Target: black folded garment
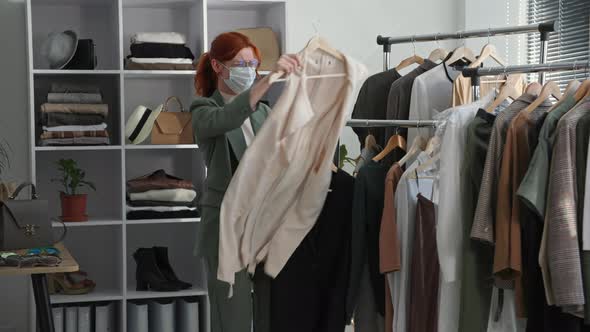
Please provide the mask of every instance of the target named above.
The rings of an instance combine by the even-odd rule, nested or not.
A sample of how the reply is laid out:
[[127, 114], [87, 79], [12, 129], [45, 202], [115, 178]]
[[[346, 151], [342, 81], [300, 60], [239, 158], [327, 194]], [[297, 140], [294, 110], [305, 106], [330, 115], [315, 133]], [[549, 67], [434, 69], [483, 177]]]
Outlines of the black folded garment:
[[74, 125], [78, 126], [89, 125], [98, 125], [102, 123], [106, 122], [106, 117], [100, 114], [85, 114], [63, 113], [56, 112], [46, 113], [44, 112], [40, 114], [41, 116], [41, 121], [42, 125], [50, 127], [61, 126], [69, 126]]
[[131, 54], [128, 58], [132, 57], [139, 58], [189, 58], [193, 61], [195, 57], [189, 48], [183, 45], [176, 44], [154, 43], [141, 43], [139, 44], [131, 44], [130, 48]]
[[127, 220], [150, 219], [166, 219], [189, 218], [197, 218], [201, 216], [198, 210], [187, 210], [185, 211], [158, 212], [156, 211], [131, 211], [127, 213]]
[[131, 200], [127, 197], [127, 205], [134, 207], [140, 207], [163, 206], [167, 206], [171, 207], [174, 206], [179, 206], [196, 207], [196, 203], [195, 201], [191, 202], [184, 202], [162, 201], [140, 200], [133, 201]]

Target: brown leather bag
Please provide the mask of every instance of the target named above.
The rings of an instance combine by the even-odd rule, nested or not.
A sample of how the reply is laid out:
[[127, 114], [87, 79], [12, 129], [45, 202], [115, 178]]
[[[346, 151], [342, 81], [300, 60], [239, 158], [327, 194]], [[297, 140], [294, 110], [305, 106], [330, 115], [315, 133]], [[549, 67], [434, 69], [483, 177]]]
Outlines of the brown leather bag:
[[[171, 96], [165, 102], [162, 111], [158, 116], [153, 127], [151, 134], [151, 144], [194, 144], [194, 140], [192, 124], [192, 116], [190, 112], [185, 112], [181, 102], [177, 97]], [[172, 112], [168, 111], [168, 104], [171, 100], [175, 100], [179, 106], [180, 112]]]

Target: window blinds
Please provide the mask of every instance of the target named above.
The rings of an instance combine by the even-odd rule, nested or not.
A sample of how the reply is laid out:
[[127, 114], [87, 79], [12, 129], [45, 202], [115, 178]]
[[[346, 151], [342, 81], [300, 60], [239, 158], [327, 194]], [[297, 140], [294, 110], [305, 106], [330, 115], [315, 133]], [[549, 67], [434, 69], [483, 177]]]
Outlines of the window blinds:
[[[550, 34], [550, 39], [548, 45], [548, 51], [547, 62], [572, 62], [576, 61], [583, 62], [590, 60], [590, 0], [525, 0], [528, 1], [527, 15], [529, 24], [551, 21], [559, 21], [560, 25], [557, 33]], [[527, 39], [528, 53], [527, 59], [529, 63], [539, 63], [540, 55], [540, 42], [538, 34], [530, 34]], [[546, 80], [553, 80], [558, 82], [563, 87], [576, 76], [580, 80], [588, 74], [579, 72], [558, 72], [546, 74]]]

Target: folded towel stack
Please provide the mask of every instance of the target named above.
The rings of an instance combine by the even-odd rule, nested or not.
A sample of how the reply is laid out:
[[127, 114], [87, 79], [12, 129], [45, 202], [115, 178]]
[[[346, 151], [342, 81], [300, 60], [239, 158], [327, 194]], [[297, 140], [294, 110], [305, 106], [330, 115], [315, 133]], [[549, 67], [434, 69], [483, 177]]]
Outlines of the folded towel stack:
[[103, 103], [99, 87], [74, 84], [53, 83], [47, 97], [48, 102], [41, 105], [41, 121], [43, 130], [40, 136], [40, 144], [44, 146], [59, 145], [109, 145], [110, 141], [106, 121], [108, 114], [108, 105]]
[[127, 181], [127, 219], [132, 220], [145, 219], [199, 218], [199, 213], [194, 203], [197, 195], [193, 185], [191, 181], [181, 179], [165, 173], [165, 171], [160, 169], [150, 174], [146, 175]]
[[130, 49], [131, 53], [127, 58], [127, 62], [126, 69], [133, 70], [193, 70], [194, 55], [189, 48], [185, 46], [186, 42], [186, 37], [182, 34], [174, 32], [162, 32], [160, 33], [138, 33], [132, 36]]

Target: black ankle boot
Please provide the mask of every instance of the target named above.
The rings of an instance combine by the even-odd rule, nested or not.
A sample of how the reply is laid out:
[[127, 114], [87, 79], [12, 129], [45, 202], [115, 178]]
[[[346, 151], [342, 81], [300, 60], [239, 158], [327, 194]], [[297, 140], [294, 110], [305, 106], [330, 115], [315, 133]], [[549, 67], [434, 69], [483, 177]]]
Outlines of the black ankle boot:
[[181, 289], [188, 289], [192, 287], [192, 284], [179, 280], [172, 268], [168, 258], [168, 247], [153, 247], [157, 263], [159, 268], [162, 273], [167, 279], [168, 281], [173, 282], [178, 284]]
[[149, 289], [156, 291], [166, 292], [171, 291], [178, 291], [182, 289], [178, 284], [170, 281], [166, 278], [158, 267], [155, 254], [153, 248], [139, 248], [133, 255], [137, 265], [136, 272], [137, 291], [146, 291]]

